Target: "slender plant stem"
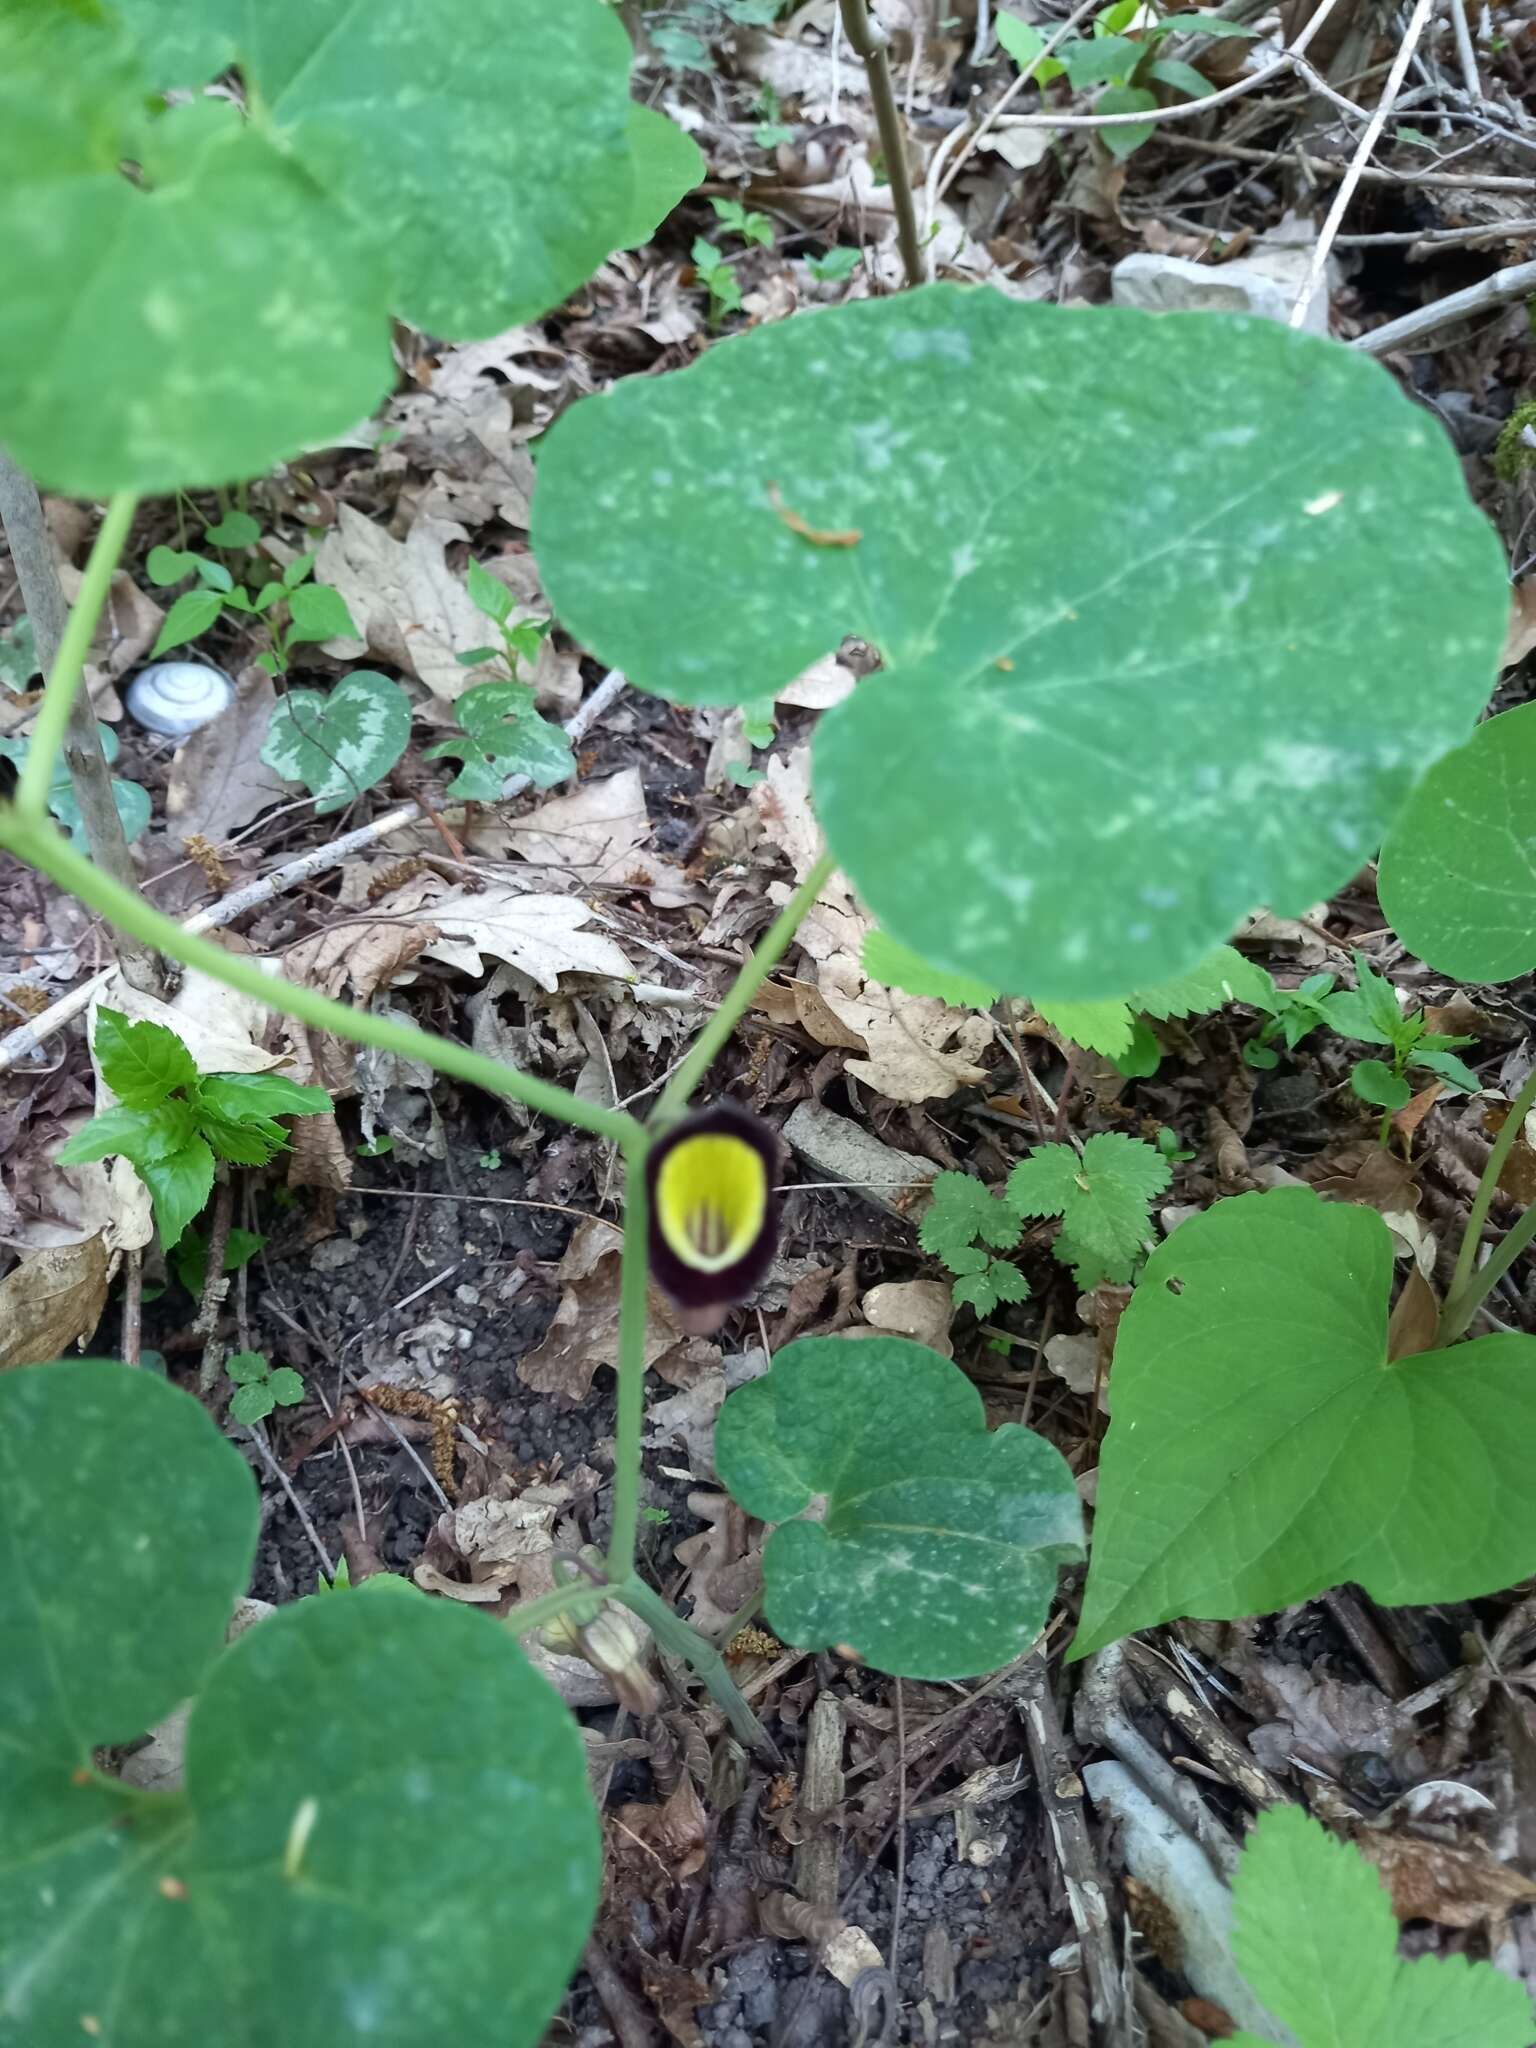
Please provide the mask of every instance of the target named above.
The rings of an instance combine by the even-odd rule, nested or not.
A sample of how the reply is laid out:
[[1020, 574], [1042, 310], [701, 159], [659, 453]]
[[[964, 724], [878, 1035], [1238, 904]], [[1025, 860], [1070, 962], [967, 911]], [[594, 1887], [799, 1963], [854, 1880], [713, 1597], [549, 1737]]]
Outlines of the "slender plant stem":
[[587, 1621], [594, 1619], [606, 1600], [619, 1597], [620, 1589], [596, 1586], [584, 1580], [573, 1580], [550, 1592], [513, 1608], [505, 1619], [505, 1625], [517, 1636], [521, 1637], [566, 1615], [572, 1615]]
[[[38, 664], [44, 675], [53, 676], [68, 626], [69, 607], [62, 590], [40, 498], [33, 480], [0, 449], [0, 515], [33, 634]], [[87, 691], [74, 691], [63, 750], [81, 822], [93, 861], [128, 886], [137, 888], [137, 875], [115, 799], [99, 726]], [[132, 985], [154, 995], [161, 991], [159, 960], [152, 950], [125, 936], [116, 948], [123, 973]]]
[[1464, 1333], [1487, 1295], [1536, 1235], [1536, 1203], [1529, 1207], [1480, 1269], [1476, 1265], [1477, 1254], [1499, 1179], [1531, 1108], [1536, 1105], [1536, 1065], [1515, 1099], [1494, 1142], [1474, 1196], [1459, 1250], [1451, 1285], [1441, 1311], [1436, 1337], [1437, 1346], [1449, 1344]]
[[706, 1071], [729, 1038], [760, 987], [787, 950], [798, 927], [834, 870], [835, 863], [830, 853], [823, 853], [776, 917], [736, 977], [728, 993], [660, 1095], [649, 1120], [651, 1130], [659, 1130], [682, 1113]]
[[1472, 1293], [1477, 1254], [1498, 1182], [1530, 1109], [1536, 1104], [1536, 1066], [1532, 1068], [1495, 1139], [1472, 1202], [1459, 1250], [1450, 1288], [1441, 1313], [1437, 1342], [1445, 1343], [1467, 1326], [1470, 1316], [1462, 1317], [1453, 1332], [1450, 1326], [1470, 1295], [1473, 1309], [1482, 1300], [1492, 1282]]
[[647, 1136], [625, 1149], [626, 1181], [617, 1367], [617, 1406], [615, 1440], [615, 1469], [611, 1535], [605, 1563], [611, 1582], [627, 1581], [635, 1575], [644, 1402], [645, 1355], [644, 1348], [647, 1313], [649, 1199], [646, 1178]]
[[842, 21], [852, 48], [864, 62], [877, 121], [885, 167], [893, 202], [903, 262], [909, 286], [916, 287], [928, 282], [906, 152], [907, 140], [890, 73], [886, 37], [869, 16], [868, 0], [840, 0]]
[[127, 538], [138, 501], [136, 493], [119, 493], [111, 499], [98, 533], [44, 693], [15, 796], [15, 808], [22, 822], [34, 823], [46, 820], [48, 793], [87, 654], [123, 546]]
[[1536, 1238], [1536, 1204], [1531, 1204], [1505, 1235], [1483, 1266], [1476, 1271], [1465, 1295], [1455, 1294], [1449, 1297], [1442, 1312], [1436, 1339], [1438, 1345], [1450, 1344], [1463, 1335], [1485, 1300], [1515, 1261]]
[[29, 824], [12, 807], [0, 807], [0, 845], [46, 874], [82, 902], [166, 955], [256, 999], [267, 1007], [357, 1043], [389, 1051], [593, 1133], [628, 1149], [643, 1140], [642, 1127], [626, 1113], [590, 1103], [555, 1085], [519, 1071], [450, 1040], [346, 1004], [263, 971], [255, 959], [232, 954], [192, 934], [101, 871], [45, 820]]
[[722, 1656], [706, 1638], [681, 1618], [655, 1590], [634, 1576], [625, 1583], [613, 1586], [610, 1592], [650, 1627], [661, 1649], [687, 1660], [740, 1739], [771, 1760], [780, 1761], [779, 1752], [731, 1676]]

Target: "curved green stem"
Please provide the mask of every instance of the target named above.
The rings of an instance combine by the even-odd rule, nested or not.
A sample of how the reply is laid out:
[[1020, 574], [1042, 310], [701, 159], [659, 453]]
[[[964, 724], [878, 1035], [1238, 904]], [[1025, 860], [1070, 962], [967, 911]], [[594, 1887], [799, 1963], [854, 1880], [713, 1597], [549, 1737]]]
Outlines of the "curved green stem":
[[580, 1620], [593, 1620], [608, 1599], [617, 1597], [618, 1589], [598, 1586], [583, 1580], [570, 1583], [513, 1608], [505, 1618], [505, 1625], [519, 1638], [570, 1613]]
[[235, 955], [188, 931], [96, 867], [47, 822], [24, 821], [13, 807], [0, 807], [0, 844], [52, 878], [84, 904], [166, 955], [256, 999], [267, 1007], [357, 1043], [388, 1051], [596, 1134], [628, 1149], [643, 1141], [642, 1127], [624, 1112], [589, 1103], [555, 1085], [523, 1073], [450, 1040], [343, 1003], [265, 972], [254, 959]]
[[47, 815], [47, 799], [89, 647], [138, 503], [136, 493], [119, 493], [111, 500], [95, 540], [78, 595], [72, 607], [37, 716], [14, 799], [16, 812], [25, 824], [42, 824]]
[[726, 997], [660, 1095], [648, 1122], [657, 1131], [682, 1113], [705, 1072], [729, 1038], [756, 993], [787, 950], [798, 927], [836, 867], [832, 855], [824, 851], [777, 916], [738, 973]]
[[[1532, 1069], [1496, 1137], [1476, 1190], [1460, 1246], [1452, 1282], [1441, 1312], [1436, 1341], [1440, 1346], [1450, 1342], [1465, 1330], [1483, 1299], [1536, 1232], [1536, 1205], [1525, 1213], [1481, 1271], [1476, 1271], [1476, 1257], [1496, 1189], [1505, 1164], [1524, 1125], [1527, 1114], [1536, 1103], [1536, 1067]], [[1526, 1234], [1505, 1257], [1506, 1250], [1523, 1230]]]
[[631, 1579], [635, 1572], [644, 1405], [645, 1343], [649, 1254], [649, 1204], [646, 1177], [647, 1138], [642, 1134], [639, 1142], [625, 1149], [626, 1183], [618, 1343], [614, 1489], [611, 1534], [606, 1559], [608, 1578], [615, 1583]]
[[772, 1761], [781, 1762], [779, 1752], [731, 1676], [722, 1656], [706, 1638], [678, 1616], [661, 1596], [639, 1579], [632, 1576], [626, 1583], [611, 1587], [612, 1594], [650, 1627], [661, 1649], [688, 1662], [742, 1741]]

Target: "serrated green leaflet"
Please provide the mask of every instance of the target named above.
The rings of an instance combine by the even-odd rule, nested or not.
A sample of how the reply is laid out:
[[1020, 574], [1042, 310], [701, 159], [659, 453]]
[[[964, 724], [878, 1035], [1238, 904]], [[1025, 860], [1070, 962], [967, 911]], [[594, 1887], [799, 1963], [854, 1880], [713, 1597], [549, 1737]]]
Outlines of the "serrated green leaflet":
[[1267, 1000], [1273, 985], [1268, 975], [1228, 945], [1217, 948], [1192, 970], [1117, 1001], [1036, 1004], [1039, 1014], [1064, 1037], [1081, 1046], [1117, 1059], [1130, 1052], [1136, 1035], [1135, 1018], [1139, 1014], [1163, 1020], [1213, 1009], [1231, 1000], [1258, 1005]]
[[170, 1251], [207, 1202], [212, 1190], [215, 1168], [214, 1154], [204, 1136], [193, 1136], [181, 1149], [157, 1158], [145, 1158], [135, 1162], [135, 1170], [151, 1193], [155, 1219], [163, 1250]]
[[[1520, 1986], [1487, 1963], [1473, 1963], [1463, 1956], [1398, 1959], [1398, 1925], [1382, 1878], [1356, 1849], [1331, 1835], [1298, 1807], [1263, 1812], [1247, 1841], [1234, 1878], [1234, 1958], [1253, 1991], [1290, 2030], [1298, 2048], [1525, 2048], [1536, 2028], [1530, 2001]], [[1235, 2048], [1267, 2048], [1267, 2043], [1247, 2032], [1235, 2035]]]
[[[1043, 1626], [1061, 1565], [1081, 1555], [1081, 1516], [1071, 1473], [1052, 1445], [1013, 1424], [988, 1432], [979, 1392], [958, 1368], [922, 1345], [882, 1336], [862, 1342], [803, 1338], [776, 1354], [768, 1375], [732, 1392], [722, 1408], [716, 1435], [716, 1467], [733, 1496], [747, 1512], [780, 1524], [764, 1551], [765, 1613], [776, 1631], [800, 1647], [846, 1643], [877, 1668], [900, 1675], [933, 1678], [970, 1676], [998, 1667], [1024, 1649]], [[825, 1519], [794, 1520], [817, 1496], [825, 1496]]]
[[[247, 1632], [206, 1676], [253, 1555], [258, 1500], [247, 1469], [194, 1401], [146, 1375], [91, 1361], [0, 1374], [0, 1713], [0, 1802], [7, 1819], [7, 1865], [0, 1877], [0, 2043], [51, 2048], [95, 2036], [118, 2048], [328, 2048], [361, 2038], [392, 2048], [447, 2038], [533, 2048], [574, 1966], [595, 1906], [599, 1845], [578, 1736], [568, 1714], [504, 1631], [446, 1602], [303, 1600]], [[94, 1747], [135, 1737], [195, 1688], [184, 1793], [136, 1795], [90, 1773]], [[443, 1909], [468, 1868], [496, 1872], [472, 1913]], [[73, 1481], [67, 1555], [59, 1549], [55, 1509], [59, 1471]]]
[[1467, 742], [1434, 765], [1398, 815], [1382, 850], [1378, 881], [1382, 911], [1408, 947], [1437, 970], [1474, 983], [1511, 981], [1536, 966], [1536, 705], [1525, 704], [1485, 721]]
[[1079, 1287], [1090, 1288], [1105, 1280], [1121, 1283], [1129, 1280], [1150, 1230], [1149, 1201], [1168, 1186], [1172, 1173], [1167, 1161], [1148, 1144], [1120, 1133], [1099, 1133], [1086, 1140], [1080, 1154], [1067, 1144], [1050, 1144], [1038, 1147], [1011, 1170], [1005, 1200], [1020, 1216], [1063, 1217], [1054, 1253], [1064, 1263], [1071, 1264]]
[[535, 787], [548, 788], [574, 773], [574, 757], [567, 735], [537, 714], [533, 687], [515, 682], [492, 682], [472, 687], [456, 703], [455, 712], [465, 737], [444, 739], [423, 750], [426, 758], [458, 758], [462, 764], [448, 787], [449, 796], [485, 802], [498, 800], [509, 777], [525, 774]]
[[284, 778], [304, 784], [316, 798], [316, 812], [322, 815], [342, 808], [372, 787], [393, 767], [405, 750], [410, 734], [410, 703], [399, 684], [376, 672], [360, 670], [352, 672], [326, 696], [308, 689], [290, 689], [274, 709], [260, 758]]
[[97, 1009], [92, 1038], [93, 1051], [104, 1082], [126, 1108], [154, 1109], [173, 1091], [197, 1086], [198, 1070], [187, 1047], [171, 1029], [148, 1020], [132, 1021], [123, 1013], [102, 1005]]
[[999, 991], [974, 977], [949, 973], [933, 968], [916, 953], [876, 928], [865, 936], [861, 961], [867, 975], [884, 986], [898, 988], [913, 995], [935, 997], [955, 1007], [989, 1009], [999, 998]]
[[198, 1102], [218, 1116], [231, 1120], [312, 1114], [331, 1108], [331, 1097], [324, 1088], [297, 1083], [279, 1073], [233, 1074], [210, 1075], [198, 1084]]
[[[388, 253], [391, 310], [433, 333], [462, 338], [491, 334], [548, 310], [591, 274], [654, 206], [645, 234], [699, 175], [681, 151], [664, 151], [648, 123], [631, 133], [630, 44], [615, 12], [597, 0], [457, 0], [449, 33], [436, 9], [400, 0], [213, 0], [197, 30], [187, 30], [183, 0], [122, 0], [125, 19], [142, 35], [158, 84], [201, 84], [233, 57], [261, 98], [263, 117], [283, 148], [348, 215], [353, 236]], [[634, 152], [644, 129], [646, 203], [637, 199]]]
[[[334, 435], [371, 410], [391, 385], [387, 280], [381, 263], [323, 192], [226, 102], [203, 101], [141, 122], [132, 89], [60, 120], [49, 71], [30, 77], [23, 70], [0, 82], [0, 239], [8, 250], [8, 288], [0, 299], [0, 431], [16, 459], [48, 486], [80, 496], [223, 482], [255, 473]], [[131, 182], [118, 169], [119, 156], [140, 161], [142, 182]], [[50, 148], [38, 144], [40, 123], [55, 129]]]
[[[813, 758], [818, 817], [839, 860], [882, 925], [935, 966], [1050, 999], [1116, 996], [1190, 968], [1257, 902], [1295, 912], [1336, 887], [1370, 855], [1421, 764], [1460, 740], [1488, 694], [1504, 629], [1505, 575], [1496, 538], [1466, 496], [1454, 454], [1374, 362], [1270, 322], [1016, 304], [988, 291], [939, 285], [756, 328], [667, 379], [636, 379], [572, 407], [545, 439], [534, 516], [535, 549], [553, 608], [577, 638], [643, 686], [685, 703], [764, 697], [854, 632], [876, 643], [887, 665], [821, 719]], [[1400, 505], [1410, 498], [1428, 530], [1410, 558], [1400, 548]], [[782, 512], [846, 542], [827, 546], [794, 530]]]
[[1352, 1580], [1385, 1605], [1467, 1599], [1514, 1583], [1536, 1569], [1536, 1514], [1525, 1449], [1536, 1421], [1536, 1339], [1500, 1335], [1387, 1363], [1391, 1236], [1374, 1210], [1326, 1203], [1307, 1189], [1285, 1189], [1229, 1199], [1185, 1223], [1153, 1256], [1119, 1328], [1112, 1381], [1114, 1413], [1101, 1460], [1093, 1553], [1074, 1656], [1173, 1616], [1227, 1618], [1272, 1611]]

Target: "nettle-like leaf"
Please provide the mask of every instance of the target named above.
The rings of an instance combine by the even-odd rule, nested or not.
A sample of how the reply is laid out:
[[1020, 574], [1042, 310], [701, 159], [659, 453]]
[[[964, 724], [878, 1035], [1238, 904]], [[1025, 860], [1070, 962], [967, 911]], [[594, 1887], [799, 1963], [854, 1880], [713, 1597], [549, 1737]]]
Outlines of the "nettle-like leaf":
[[1485, 721], [1465, 744], [1435, 764], [1399, 813], [1382, 850], [1378, 881], [1383, 912], [1406, 946], [1439, 971], [1465, 981], [1494, 984], [1515, 979], [1536, 966], [1536, 705], [1524, 704]]
[[[720, 1477], [746, 1512], [778, 1524], [764, 1554], [765, 1612], [776, 1633], [808, 1650], [844, 1642], [881, 1671], [933, 1678], [972, 1676], [1003, 1664], [1026, 1648], [1044, 1624], [1060, 1566], [1081, 1556], [1081, 1515], [1071, 1472], [1051, 1444], [1014, 1424], [988, 1432], [980, 1394], [959, 1368], [922, 1345], [880, 1336], [858, 1343], [832, 1338], [796, 1340], [777, 1354], [767, 1375], [729, 1394], [718, 1421], [715, 1452]], [[820, 1496], [822, 1518], [794, 1520]]]
[[[1387, 1888], [1369, 1861], [1295, 1806], [1263, 1812], [1246, 1842], [1234, 1880], [1233, 1957], [1252, 1990], [1287, 2028], [1299, 2048], [1483, 2048], [1526, 2048], [1536, 2030], [1536, 2015], [1522, 1987], [1489, 1964], [1461, 1956], [1398, 1958], [1398, 1927]], [[1269, 2048], [1259, 2037], [1245, 2031], [1234, 2036], [1234, 2048]]]
[[[51, 485], [82, 495], [222, 481], [258, 472], [338, 433], [373, 409], [392, 384], [388, 320], [393, 313], [436, 334], [464, 338], [497, 333], [558, 303], [617, 246], [645, 236], [700, 174], [697, 149], [629, 100], [630, 42], [603, 0], [461, 0], [451, 34], [413, 1], [214, 0], [190, 10], [178, 0], [125, 0], [109, 10], [24, 10], [0, 27], [0, 234], [12, 265], [0, 315], [0, 355], [13, 369], [0, 402], [0, 432], [20, 460]], [[233, 62], [246, 84], [246, 113], [221, 98], [151, 109], [152, 88], [201, 88]]]
[[[1495, 677], [1507, 603], [1503, 556], [1444, 439], [1373, 361], [1268, 321], [1018, 304], [989, 291], [937, 285], [754, 328], [672, 377], [627, 380], [570, 408], [544, 440], [534, 518], [535, 553], [554, 611], [579, 640], [645, 688], [690, 704], [761, 699], [855, 632], [878, 646], [886, 666], [820, 718], [812, 767], [818, 817], [839, 860], [883, 927], [933, 965], [1048, 1000], [1118, 996], [1194, 966], [1257, 901], [1294, 913], [1336, 888], [1369, 856], [1422, 766], [1465, 736]], [[1410, 557], [1401, 548], [1400, 505], [1411, 501], [1427, 529]]]
[[1386, 1605], [1468, 1599], [1514, 1583], [1536, 1570], [1536, 1513], [1525, 1450], [1536, 1422], [1536, 1339], [1501, 1334], [1388, 1362], [1388, 1306], [1393, 1264], [1391, 1236], [1376, 1211], [1326, 1202], [1300, 1188], [1237, 1196], [1188, 1221], [1155, 1252], [1119, 1328], [1114, 1367], [1114, 1413], [1101, 1458], [1093, 1556], [1074, 1656], [1170, 1617], [1230, 1618], [1272, 1611], [1349, 1580]]
[[330, 1109], [333, 1099], [323, 1087], [297, 1083], [281, 1073], [219, 1073], [199, 1080], [196, 1097], [201, 1108], [229, 1121], [244, 1121], [288, 1115], [310, 1115]]
[[286, 779], [305, 785], [316, 799], [316, 814], [326, 814], [343, 808], [381, 780], [403, 755], [410, 736], [410, 703], [399, 684], [377, 672], [362, 670], [352, 672], [327, 695], [308, 689], [290, 689], [275, 706], [260, 759]]
[[[248, 1468], [192, 1399], [147, 1374], [93, 1361], [24, 1368], [0, 1375], [0, 1801], [7, 1852], [0, 1873], [0, 2032], [39, 2048], [99, 2036], [114, 2048], [327, 2047], [364, 2038], [382, 2048], [451, 2039], [529, 2048], [539, 2040], [592, 1922], [600, 1846], [577, 1730], [506, 1632], [445, 1601], [303, 1599], [253, 1628], [221, 1656], [224, 1629], [254, 1556], [258, 1501]], [[194, 1691], [183, 1792], [134, 1793], [94, 1769], [99, 1747], [132, 1741]], [[469, 1867], [497, 1872], [472, 1913], [442, 1910]], [[60, 1554], [56, 1512], [59, 1473], [72, 1483], [67, 1559]]]
[[500, 798], [504, 783], [513, 775], [526, 775], [535, 787], [548, 788], [575, 773], [574, 755], [567, 734], [537, 714], [534, 687], [513, 681], [484, 683], [467, 690], [453, 706], [464, 736], [446, 738], [422, 750], [426, 758], [458, 758], [462, 766], [448, 786], [449, 796], [488, 803]]
[[197, 1134], [181, 1149], [160, 1158], [134, 1161], [135, 1170], [151, 1193], [155, 1219], [163, 1248], [169, 1252], [205, 1206], [212, 1191], [215, 1174], [215, 1156], [206, 1137]]
[[173, 1091], [197, 1087], [199, 1073], [189, 1050], [173, 1030], [148, 1020], [131, 1021], [125, 1014], [103, 1005], [97, 1008], [91, 1045], [104, 1082], [125, 1108], [143, 1110], [158, 1107]]
[[992, 1258], [977, 1249], [967, 1253], [959, 1253], [946, 1262], [956, 1277], [951, 1289], [952, 1299], [957, 1306], [970, 1306], [978, 1316], [988, 1315], [1001, 1303], [1019, 1303], [1029, 1298], [1030, 1290], [1027, 1277], [1007, 1260]]
[[1150, 1145], [1120, 1133], [1101, 1133], [1087, 1139], [1080, 1155], [1068, 1144], [1041, 1145], [1011, 1170], [1005, 1199], [1020, 1215], [1035, 1217], [1061, 1216], [1062, 1224], [1054, 1249], [1060, 1262], [1072, 1265], [1078, 1286], [1087, 1290], [1105, 1280], [1121, 1283], [1129, 1280], [1150, 1231], [1150, 1201], [1168, 1187], [1172, 1174], [1168, 1162]]
[[1114, 1059], [1131, 1052], [1135, 1036], [1135, 1020], [1138, 1015], [1164, 1020], [1204, 1013], [1232, 1001], [1264, 1006], [1274, 992], [1270, 975], [1228, 945], [1216, 948], [1193, 969], [1118, 1000], [1035, 1004], [1038, 1011], [1066, 1040]]
[[861, 960], [866, 975], [883, 986], [892, 987], [917, 996], [935, 997], [957, 1008], [990, 1009], [999, 999], [999, 991], [974, 977], [935, 969], [910, 949], [877, 928], [865, 936]]
[[997, 1249], [1008, 1249], [1017, 1244], [1021, 1231], [1020, 1212], [992, 1194], [978, 1178], [961, 1172], [947, 1171], [939, 1173], [932, 1182], [932, 1203], [923, 1216], [918, 1233], [922, 1248], [952, 1264], [955, 1256], [978, 1240]]

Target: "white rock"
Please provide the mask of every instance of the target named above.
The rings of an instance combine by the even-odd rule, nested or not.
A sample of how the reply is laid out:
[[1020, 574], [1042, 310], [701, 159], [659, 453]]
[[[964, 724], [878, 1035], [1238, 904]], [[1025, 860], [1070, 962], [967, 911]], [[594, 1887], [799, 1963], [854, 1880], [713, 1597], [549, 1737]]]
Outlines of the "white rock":
[[234, 687], [228, 676], [210, 665], [186, 661], [154, 663], [140, 671], [126, 690], [126, 705], [131, 716], [148, 731], [182, 738], [215, 720], [233, 701]]
[[1151, 312], [1208, 311], [1262, 317], [1284, 323], [1289, 317], [1292, 301], [1278, 281], [1241, 261], [1213, 267], [1169, 254], [1138, 251], [1115, 264], [1111, 279], [1112, 304]]

